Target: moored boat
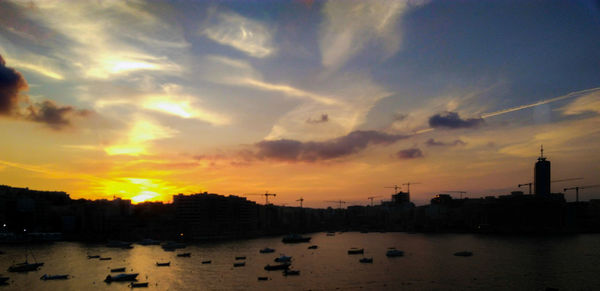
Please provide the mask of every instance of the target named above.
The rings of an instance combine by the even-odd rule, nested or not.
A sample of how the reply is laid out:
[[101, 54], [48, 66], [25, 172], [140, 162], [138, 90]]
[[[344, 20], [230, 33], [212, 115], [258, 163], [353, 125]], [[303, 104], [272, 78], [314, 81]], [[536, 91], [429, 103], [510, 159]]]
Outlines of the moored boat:
[[93, 259], [100, 258], [100, 255], [88, 255], [88, 257], [87, 255], [88, 259]]
[[7, 283], [10, 278], [8, 277], [6, 277], [0, 276], [0, 285], [4, 284], [8, 284]]
[[316, 249], [319, 247], [316, 245], [312, 245], [307, 248], [309, 249]]
[[128, 285], [130, 286], [128, 287], [133, 288], [148, 287], [149, 282], [133, 282]]
[[27, 262], [11, 265], [8, 269], [9, 272], [22, 272], [35, 271], [39, 269], [40, 267], [44, 265], [44, 263], [29, 263], [26, 261]]
[[122, 267], [118, 268], [114, 268], [109, 271], [113, 272], [125, 272], [126, 267], [125, 269], [125, 267]]
[[472, 252], [468, 251], [462, 251], [454, 253], [455, 256], [460, 256], [465, 257], [472, 256], [473, 254]]
[[211, 264], [212, 261], [210, 260], [206, 260], [202, 261], [202, 264]]
[[284, 276], [295, 275], [299, 275], [300, 273], [300, 271], [298, 270], [294, 270], [284, 269]]
[[236, 267], [241, 267], [245, 266], [245, 262], [236, 262], [238, 263], [234, 263], [233, 266]]
[[69, 278], [69, 276], [68, 274], [64, 275], [49, 275], [45, 274], [39, 278], [42, 280], [64, 280]]
[[130, 274], [120, 274], [115, 276], [107, 275], [107, 276], [104, 281], [108, 283], [112, 282], [121, 281], [135, 281], [137, 276], [138, 276], [138, 273], [132, 273]]
[[284, 262], [290, 262], [292, 258], [291, 256], [286, 256], [282, 254], [281, 256], [274, 259], [275, 262], [283, 263]]
[[266, 248], [259, 250], [259, 253], [272, 253], [276, 250], [274, 249], [273, 249], [266, 247], [268, 248]]
[[265, 281], [269, 279], [268, 277], [258, 277], [258, 280], [261, 281]]
[[178, 256], [176, 257], [191, 257], [191, 253], [180, 253], [176, 255]]
[[373, 258], [371, 257], [372, 258], [368, 258], [364, 257], [366, 258], [362, 258], [358, 261], [361, 263], [373, 263]]
[[109, 257], [100, 257], [99, 260], [110, 260], [113, 258]]
[[245, 260], [246, 258], [246, 256], [237, 256], [236, 255], [235, 260]]
[[277, 270], [284, 270], [289, 269], [290, 265], [289, 263], [281, 263], [283, 264], [271, 265], [269, 264], [264, 267], [264, 269], [268, 271]]
[[285, 236], [282, 238], [282, 242], [285, 243], [294, 243], [309, 242], [311, 239], [311, 237], [304, 237], [300, 235], [296, 234], [292, 234]]
[[364, 253], [364, 249], [363, 248], [357, 249], [359, 248], [352, 248], [346, 253], [351, 254], [362, 254]]
[[386, 254], [387, 257], [399, 257], [404, 255], [404, 252], [399, 250], [393, 249], [391, 249], [387, 251]]
[[163, 263], [156, 262], [156, 265], [159, 266], [170, 266], [170, 260], [169, 262]]

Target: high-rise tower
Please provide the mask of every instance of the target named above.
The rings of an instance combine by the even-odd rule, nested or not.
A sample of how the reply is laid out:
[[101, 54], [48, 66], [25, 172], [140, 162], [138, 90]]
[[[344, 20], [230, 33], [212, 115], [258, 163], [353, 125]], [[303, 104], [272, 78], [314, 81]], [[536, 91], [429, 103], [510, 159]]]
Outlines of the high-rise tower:
[[534, 191], [535, 195], [539, 196], [544, 195], [550, 195], [551, 166], [550, 161], [547, 161], [543, 154], [543, 144], [541, 147], [541, 152], [540, 156], [535, 164], [534, 173]]

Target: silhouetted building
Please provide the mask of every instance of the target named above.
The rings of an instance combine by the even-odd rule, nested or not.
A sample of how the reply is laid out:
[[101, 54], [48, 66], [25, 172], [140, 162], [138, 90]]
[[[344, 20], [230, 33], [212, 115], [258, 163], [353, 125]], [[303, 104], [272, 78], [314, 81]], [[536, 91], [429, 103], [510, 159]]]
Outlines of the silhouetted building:
[[407, 192], [403, 192], [401, 191], [393, 195], [392, 196], [392, 203], [397, 204], [409, 203], [410, 201], [410, 194]]
[[535, 165], [534, 172], [534, 192], [536, 196], [545, 195], [549, 195], [550, 193], [551, 168], [550, 162], [543, 156], [543, 146], [541, 149], [541, 154], [537, 161]]

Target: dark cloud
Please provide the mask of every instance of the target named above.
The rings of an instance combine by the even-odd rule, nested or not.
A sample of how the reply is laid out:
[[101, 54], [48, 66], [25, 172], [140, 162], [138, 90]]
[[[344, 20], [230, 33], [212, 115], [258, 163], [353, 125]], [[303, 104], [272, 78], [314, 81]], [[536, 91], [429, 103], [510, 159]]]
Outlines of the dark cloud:
[[324, 123], [329, 121], [328, 114], [322, 114], [320, 119], [315, 119], [309, 118], [309, 119], [305, 121], [310, 124], [315, 124]]
[[461, 119], [458, 113], [454, 112], [444, 112], [431, 116], [429, 119], [429, 125], [433, 128], [448, 128], [452, 129], [463, 128], [474, 128], [480, 126], [484, 122], [482, 118], [477, 118]]
[[260, 159], [271, 159], [287, 161], [302, 161], [309, 162], [339, 158], [353, 154], [365, 149], [369, 144], [378, 145], [389, 145], [407, 137], [407, 136], [390, 134], [370, 130], [372, 131], [356, 131], [352, 132], [347, 135], [326, 141], [316, 142], [304, 142], [286, 139], [261, 141], [254, 145], [259, 150], [253, 155]]
[[19, 92], [29, 89], [26, 81], [21, 74], [14, 69], [6, 66], [5, 61], [0, 54], [0, 115], [11, 115], [18, 109], [19, 99]]
[[463, 141], [459, 139], [457, 139], [452, 142], [435, 141], [433, 138], [429, 138], [425, 143], [428, 146], [450, 146], [465, 145], [467, 144]]
[[26, 117], [31, 121], [43, 123], [55, 130], [59, 130], [71, 125], [71, 120], [75, 117], [88, 117], [93, 112], [86, 110], [80, 110], [76, 109], [71, 106], [59, 106], [49, 99], [41, 103], [28, 106], [29, 115]]
[[412, 148], [408, 149], [401, 150], [395, 155], [400, 159], [411, 159], [420, 158], [424, 157], [424, 156], [421, 150], [417, 148]]
[[393, 116], [394, 121], [401, 121], [407, 118], [408, 116], [408, 114], [399, 113], [395, 113]]
[[[20, 99], [20, 92], [28, 89], [27, 83], [23, 76], [16, 70], [6, 66], [6, 63], [0, 54], [0, 115], [5, 115], [45, 124], [51, 128], [57, 130], [70, 126], [73, 118], [89, 116], [92, 112], [88, 110], [80, 110], [70, 106], [59, 106], [54, 101], [48, 100], [38, 103], [33, 103], [25, 96]], [[26, 107], [26, 113], [22, 112], [19, 105], [22, 101]]]

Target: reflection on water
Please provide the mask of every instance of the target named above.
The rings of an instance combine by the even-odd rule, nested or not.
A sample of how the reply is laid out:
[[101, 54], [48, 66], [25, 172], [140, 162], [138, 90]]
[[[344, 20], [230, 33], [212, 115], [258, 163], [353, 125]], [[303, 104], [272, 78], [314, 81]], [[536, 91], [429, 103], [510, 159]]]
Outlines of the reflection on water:
[[[400, 289], [409, 290], [436, 289], [440, 290], [493, 289], [543, 290], [547, 287], [572, 290], [591, 290], [600, 288], [600, 235], [583, 235], [564, 237], [530, 237], [524, 238], [466, 235], [433, 235], [394, 233], [360, 233], [349, 232], [332, 236], [321, 233], [313, 234], [311, 243], [283, 244], [280, 237], [214, 243], [194, 244], [174, 252], [164, 252], [160, 246], [146, 246], [136, 245], [130, 250], [107, 248], [102, 245], [92, 245], [66, 242], [25, 247], [0, 246], [7, 253], [0, 256], [0, 271], [11, 278], [9, 286], [0, 286], [1, 290], [129, 290], [128, 284], [117, 282], [107, 284], [103, 282], [111, 268], [126, 267], [127, 272], [139, 273], [138, 281], [151, 283], [148, 289], [159, 290], [334, 290], [359, 289], [363, 290]], [[37, 260], [45, 263], [41, 270], [22, 274], [4, 272], [12, 263], [23, 261], [28, 249], [34, 254]], [[299, 276], [283, 276], [281, 271], [266, 272], [263, 268], [281, 254], [292, 256], [292, 268], [301, 271]], [[364, 257], [373, 257], [373, 264], [362, 264], [358, 261], [363, 255], [348, 255], [347, 250], [353, 247], [365, 248]], [[71, 274], [70, 280], [44, 281], [38, 279], [44, 274]], [[405, 252], [404, 257], [388, 258], [384, 255], [389, 247], [395, 247]], [[232, 267], [236, 256], [246, 256], [245, 267]], [[471, 250], [475, 256], [465, 258], [453, 256], [456, 251]], [[106, 261], [88, 259], [87, 254], [113, 258]], [[258, 251], [266, 247], [275, 248], [275, 253], [262, 254]], [[157, 267], [156, 262], [171, 262], [170, 267]], [[191, 252], [191, 257], [176, 257], [181, 252]], [[258, 281], [262, 276], [269, 276], [269, 281]], [[306, 249], [313, 244], [319, 245], [319, 249]], [[212, 264], [201, 264], [205, 260], [212, 260]]]

